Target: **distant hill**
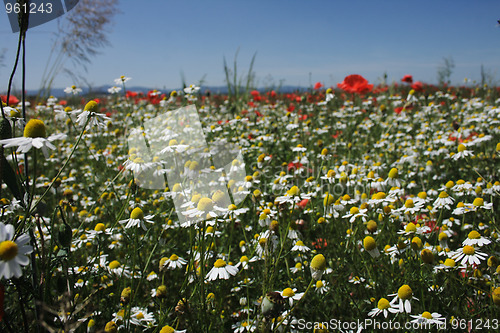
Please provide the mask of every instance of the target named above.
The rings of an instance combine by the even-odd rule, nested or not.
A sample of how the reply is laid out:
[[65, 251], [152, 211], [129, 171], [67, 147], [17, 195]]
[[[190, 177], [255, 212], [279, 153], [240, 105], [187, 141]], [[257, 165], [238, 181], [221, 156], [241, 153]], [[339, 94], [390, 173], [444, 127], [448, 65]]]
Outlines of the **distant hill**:
[[[220, 94], [227, 94], [228, 91], [227, 86], [201, 86], [200, 92], [203, 94], [209, 91], [213, 93]], [[82, 92], [81, 95], [87, 95], [89, 91], [93, 94], [108, 94], [108, 89], [110, 85], [95, 87], [90, 90], [87, 88], [82, 88]], [[308, 90], [309, 88], [298, 86], [286, 85], [278, 88], [277, 87], [273, 88], [278, 92], [286, 93], [291, 92]], [[146, 93], [149, 91], [156, 89], [164, 93], [168, 93], [173, 90], [169, 89], [165, 90], [151, 87], [137, 86], [127, 87], [127, 90], [132, 91]], [[64, 88], [53, 88], [50, 94], [58, 98], [62, 98], [70, 96], [64, 92]], [[27, 90], [27, 96], [33, 96], [38, 94], [38, 90]], [[257, 90], [261, 92], [266, 91], [271, 89], [268, 88], [257, 88]], [[14, 92], [13, 95], [20, 97], [18, 92]], [[182, 88], [178, 88], [177, 90], [182, 90]], [[0, 93], [5, 95], [5, 92]]]

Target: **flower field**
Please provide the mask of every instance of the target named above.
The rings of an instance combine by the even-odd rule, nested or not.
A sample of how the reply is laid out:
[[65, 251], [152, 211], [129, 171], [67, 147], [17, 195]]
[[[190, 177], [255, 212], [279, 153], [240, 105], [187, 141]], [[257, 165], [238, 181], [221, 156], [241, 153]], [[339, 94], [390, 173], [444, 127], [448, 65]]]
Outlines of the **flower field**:
[[[304, 92], [248, 91], [239, 95], [203, 92], [194, 85], [178, 91], [152, 91], [145, 95], [127, 90], [129, 77], [119, 77], [107, 95], [87, 97], [76, 87], [68, 87], [66, 99], [49, 98], [41, 103], [26, 104], [24, 119], [18, 99], [2, 105], [1, 141], [2, 173], [0, 240], [0, 327], [3, 332], [73, 332], [371, 332], [375, 321], [408, 331], [495, 331], [500, 325], [500, 89], [477, 85], [437, 87], [414, 81], [408, 74], [398, 84], [373, 86], [360, 75], [350, 75], [335, 87], [328, 88], [319, 83]], [[195, 110], [206, 142], [194, 144], [189, 133], [197, 126], [183, 118], [174, 123], [159, 121], [176, 110]], [[189, 186], [189, 179], [205, 176], [216, 169], [221, 176], [205, 182], [204, 192]], [[173, 183], [170, 157], [183, 162], [173, 169], [180, 177]], [[230, 147], [230, 158], [216, 155], [213, 148]], [[130, 144], [133, 136], [145, 142], [142, 150]], [[237, 179], [230, 173], [237, 167], [244, 174]], [[145, 175], [168, 181], [153, 184]], [[197, 162], [202, 154], [206, 163]]]

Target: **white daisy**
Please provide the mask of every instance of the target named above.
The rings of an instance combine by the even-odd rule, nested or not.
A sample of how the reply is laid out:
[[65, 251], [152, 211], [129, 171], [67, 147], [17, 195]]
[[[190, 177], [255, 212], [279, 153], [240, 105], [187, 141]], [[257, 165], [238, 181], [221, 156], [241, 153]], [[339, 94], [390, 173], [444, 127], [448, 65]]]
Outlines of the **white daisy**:
[[214, 266], [205, 277], [206, 280], [210, 281], [218, 279], [228, 279], [231, 275], [235, 276], [238, 272], [238, 268], [234, 267], [236, 266], [229, 265], [223, 260], [218, 258], [214, 264]]
[[168, 269], [172, 270], [178, 268], [183, 268], [181, 267], [187, 263], [187, 261], [186, 260], [182, 258], [177, 256], [176, 254], [172, 254], [169, 258], [164, 261], [162, 267], [161, 265], [161, 269]]
[[26, 124], [23, 137], [18, 137], [0, 140], [0, 144], [6, 148], [18, 146], [16, 151], [20, 153], [26, 153], [30, 151], [32, 147], [43, 150], [42, 151], [47, 159], [49, 155], [47, 148], [54, 150], [56, 147], [50, 142], [57, 140], [62, 140], [66, 138], [67, 134], [53, 134], [47, 138], [45, 138], [46, 134], [45, 126], [43, 122], [37, 119], [32, 119]]
[[460, 248], [454, 252], [451, 253], [451, 258], [458, 262], [460, 261], [461, 265], [467, 265], [465, 264], [471, 265], [475, 264], [478, 265], [489, 256], [484, 253], [479, 251], [473, 247], [469, 245], [465, 245], [464, 247]]
[[395, 296], [390, 303], [392, 308], [396, 310], [401, 313], [404, 312], [411, 313], [411, 300], [419, 300], [413, 296], [413, 291], [408, 285], [404, 285], [399, 288], [397, 293], [388, 296]]
[[449, 210], [451, 209], [451, 206], [449, 205], [453, 204], [453, 198], [449, 197], [449, 195], [444, 191], [442, 191], [439, 195], [437, 199], [434, 201], [433, 206], [436, 209], [445, 208]]
[[75, 85], [71, 85], [73, 86], [67, 87], [64, 90], [65, 93], [69, 94], [78, 95], [82, 90], [81, 88], [77, 88]]
[[285, 300], [288, 299], [290, 306], [293, 306], [293, 303], [298, 301], [303, 297], [304, 293], [305, 292], [300, 293], [296, 293], [297, 288], [291, 289], [293, 288], [285, 288], [280, 294]]
[[368, 316], [373, 317], [377, 316], [382, 313], [386, 319], [389, 313], [397, 313], [398, 311], [392, 307], [391, 306], [390, 302], [385, 298], [381, 298], [378, 302], [376, 307], [371, 310], [368, 314]]
[[[421, 325], [435, 324], [439, 326], [445, 325], [446, 319], [445, 317], [442, 317], [442, 315], [436, 312], [431, 313], [427, 311], [426, 311], [421, 314], [417, 315], [410, 315], [410, 317], [415, 318], [410, 322], [412, 323], [423, 324]], [[425, 326], [426, 328], [429, 326]]]
[[14, 226], [10, 224], [6, 225], [0, 222], [0, 278], [11, 279], [13, 276], [18, 278], [22, 276], [21, 266], [25, 266], [29, 264], [29, 258], [27, 255], [33, 251], [33, 247], [27, 244], [29, 241], [29, 236], [25, 234], [21, 235], [17, 239], [13, 239], [15, 232]]
[[115, 86], [108, 88], [108, 92], [111, 94], [115, 94], [120, 92], [122, 88], [120, 87]]
[[300, 240], [298, 241], [297, 241], [295, 245], [292, 247], [291, 251], [307, 252], [310, 251], [310, 248], [304, 245], [304, 243]]
[[123, 84], [131, 79], [132, 78], [128, 77], [122, 75], [118, 78], [114, 80], [115, 84], [120, 85], [118, 84]]
[[324, 280], [317, 280], [314, 286], [316, 288], [316, 292], [320, 293], [321, 294], [327, 293], [330, 289], [327, 282]]
[[147, 327], [154, 327], [156, 323], [156, 321], [153, 313], [149, 313], [147, 309], [147, 308], [134, 307], [131, 309], [130, 320], [130, 321], [133, 325]]
[[480, 235], [477, 231], [474, 230], [470, 232], [469, 231], [468, 238], [463, 241], [462, 245], [468, 245], [472, 246], [476, 245], [480, 247], [491, 243], [491, 240]]
[[150, 215], [144, 216], [144, 214], [141, 208], [137, 207], [132, 210], [129, 219], [121, 220], [119, 222], [126, 225], [125, 227], [126, 229], [134, 227], [141, 227], [146, 231], [147, 229], [145, 223], [146, 222], [150, 223], [154, 223], [155, 222], [151, 220], [154, 216], [155, 215]]

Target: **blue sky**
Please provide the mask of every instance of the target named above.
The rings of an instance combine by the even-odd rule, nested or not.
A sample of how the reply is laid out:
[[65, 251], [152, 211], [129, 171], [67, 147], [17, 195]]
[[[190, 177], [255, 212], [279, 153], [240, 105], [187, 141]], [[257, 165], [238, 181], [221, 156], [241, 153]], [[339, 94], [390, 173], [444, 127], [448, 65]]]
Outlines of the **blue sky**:
[[[386, 71], [389, 81], [399, 81], [404, 74], [412, 74], [416, 80], [435, 84], [437, 69], [445, 57], [452, 57], [456, 65], [451, 78], [453, 83], [462, 83], [465, 77], [480, 80], [480, 64], [500, 82], [500, 28], [496, 25], [500, 16], [500, 2], [491, 0], [475, 1], [392, 1], [305, 1], [301, 0], [273, 1], [214, 0], [210, 1], [120, 0], [119, 7], [121, 12], [115, 16], [109, 37], [111, 45], [100, 50], [100, 54], [92, 59], [85, 77], [92, 86], [113, 85], [113, 80], [121, 75], [132, 77], [129, 85], [144, 86], [160, 89], [180, 88], [182, 72], [188, 84], [198, 82], [204, 77], [204, 85], [213, 86], [224, 85], [223, 57], [231, 64], [238, 49], [237, 61], [240, 74], [246, 73], [252, 57], [256, 52], [254, 69], [259, 87], [277, 84], [282, 80], [285, 85], [306, 85], [319, 81], [330, 87], [342, 81], [345, 76], [354, 73], [363, 75], [372, 83], [377, 83]], [[27, 89], [37, 89], [52, 46], [56, 24], [50, 22], [27, 31]], [[7, 49], [4, 67], [0, 68], [0, 91], [5, 91], [14, 59], [17, 37], [11, 30], [5, 13], [0, 13], [1, 48]], [[62, 74], [55, 79], [54, 87], [65, 87], [74, 83], [69, 77]], [[16, 87], [20, 87], [19, 75], [15, 79]]]

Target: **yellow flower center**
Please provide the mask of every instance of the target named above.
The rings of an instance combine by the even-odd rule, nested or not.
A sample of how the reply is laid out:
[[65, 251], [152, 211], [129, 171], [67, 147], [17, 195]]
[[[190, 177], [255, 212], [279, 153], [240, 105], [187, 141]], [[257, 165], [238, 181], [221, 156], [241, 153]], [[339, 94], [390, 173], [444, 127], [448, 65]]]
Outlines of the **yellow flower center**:
[[378, 309], [383, 310], [388, 309], [390, 306], [390, 302], [385, 298], [381, 298], [378, 302], [377, 307]]
[[342, 199], [342, 200], [347, 201], [348, 201], [352, 198], [347, 194], [343, 196]]
[[466, 150], [466, 149], [465, 145], [461, 144], [459, 144], [458, 149], [457, 147], [458, 152], [462, 152]]
[[468, 235], [468, 238], [471, 239], [478, 239], [482, 236], [476, 231], [475, 230], [471, 231]]
[[212, 201], [218, 203], [223, 201], [225, 197], [225, 193], [220, 190], [218, 190], [213, 194], [212, 199]]
[[389, 178], [397, 178], [398, 176], [398, 169], [396, 168], [392, 168], [389, 172]]
[[45, 138], [46, 136], [46, 129], [44, 123], [40, 120], [36, 119], [32, 119], [30, 120], [29, 120], [24, 129], [24, 137], [37, 138], [42, 137], [40, 138]]
[[439, 236], [438, 237], [439, 241], [445, 240], [448, 239], [448, 235], [444, 232], [440, 232]]
[[356, 207], [351, 207], [350, 212], [351, 215], [355, 215], [359, 213], [359, 209]]
[[477, 197], [479, 198], [475, 198], [473, 202], [473, 205], [477, 207], [480, 207], [484, 205], [484, 202], [483, 198], [481, 198]]
[[0, 259], [4, 261], [9, 261], [13, 259], [17, 256], [18, 252], [18, 247], [16, 243], [12, 241], [8, 240], [0, 242]]
[[456, 264], [454, 260], [450, 258], [447, 258], [444, 263], [445, 266], [450, 267], [454, 267]]
[[174, 333], [175, 331], [171, 326], [167, 325], [163, 327], [160, 331], [160, 333]]
[[467, 245], [463, 247], [463, 253], [467, 255], [473, 255], [475, 253], [475, 249], [471, 246]]
[[216, 259], [218, 260], [214, 263], [214, 267], [218, 268], [225, 267], [227, 265], [225, 261], [221, 259]]
[[250, 259], [246, 256], [242, 256], [240, 259], [240, 262], [248, 262], [249, 260]]
[[410, 233], [416, 232], [416, 225], [413, 223], [409, 223], [405, 228], [405, 232]]
[[291, 288], [287, 288], [283, 290], [282, 294], [287, 297], [291, 297], [295, 295], [295, 293]]
[[426, 311], [422, 313], [421, 316], [427, 319], [432, 319], [432, 316], [430, 312]]
[[418, 195], [419, 198], [422, 199], [426, 199], [427, 197], [427, 193], [425, 192], [419, 192]]
[[400, 287], [398, 291], [398, 297], [403, 300], [409, 299], [412, 297], [413, 293], [411, 288], [407, 285], [404, 285]]
[[144, 214], [141, 208], [137, 207], [133, 209], [130, 215], [130, 219], [136, 219], [140, 220], [144, 219]]
[[288, 190], [287, 194], [290, 196], [295, 196], [299, 194], [300, 192], [299, 188], [298, 187], [294, 185], [290, 190]]
[[93, 100], [91, 100], [85, 105], [84, 110], [85, 111], [93, 112], [97, 112], [98, 105], [96, 104], [98, 103]]
[[172, 254], [169, 259], [171, 260], [169, 261], [177, 261], [179, 258], [176, 254]]
[[102, 223], [97, 223], [94, 229], [94, 230], [100, 232], [100, 231], [104, 231], [106, 230], [106, 226]]
[[442, 191], [439, 195], [439, 198], [447, 198], [449, 196], [446, 192]]
[[405, 203], [405, 207], [408, 208], [412, 208], [414, 207], [414, 203], [412, 199], [407, 199]]
[[380, 200], [382, 200], [386, 198], [386, 194], [383, 192], [378, 192], [373, 195], [373, 199]]
[[303, 241], [300, 240], [296, 242], [296, 246], [300, 246], [300, 247], [304, 246], [304, 245]]
[[310, 267], [316, 270], [325, 270], [326, 268], [326, 261], [325, 257], [321, 254], [317, 254], [312, 260], [310, 264]]
[[302, 270], [302, 264], [300, 263], [296, 263], [295, 268], [300, 270], [301, 268]]
[[108, 266], [109, 266], [110, 269], [115, 269], [120, 267], [121, 265], [119, 261], [115, 260], [111, 262], [110, 262]]
[[211, 210], [213, 206], [213, 202], [210, 198], [206, 197], [204, 197], [199, 200], [197, 207], [198, 210], [201, 211], [207, 212]]
[[317, 280], [319, 281], [316, 281], [316, 288], [322, 288], [324, 285], [322, 281], [321, 280]]
[[376, 248], [376, 243], [373, 237], [369, 236], [368, 236], [364, 238], [363, 243], [363, 247], [364, 245], [365, 250], [370, 251]]
[[140, 313], [137, 313], [136, 318], [140, 320], [143, 319], [144, 319], [144, 314], [142, 312], [138, 312]]

